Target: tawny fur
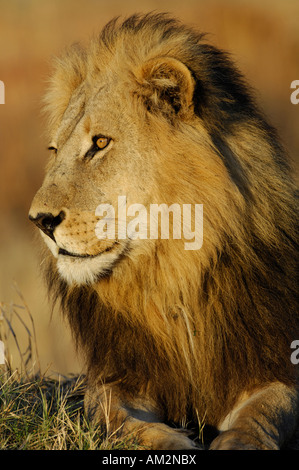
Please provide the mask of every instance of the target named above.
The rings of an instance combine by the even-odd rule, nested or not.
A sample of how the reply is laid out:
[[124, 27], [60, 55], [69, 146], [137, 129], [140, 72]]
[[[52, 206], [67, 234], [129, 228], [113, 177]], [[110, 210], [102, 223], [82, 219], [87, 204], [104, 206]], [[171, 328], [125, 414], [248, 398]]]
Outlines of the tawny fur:
[[[140, 149], [146, 159], [151, 158], [153, 170], [146, 189], [147, 200], [133, 202], [150, 203], [204, 204], [204, 236], [202, 249], [186, 252], [182, 240], [145, 240], [136, 250], [129, 251], [109, 274], [88, 285], [70, 285], [58, 276], [55, 259], [48, 255], [47, 274], [50, 292], [61, 299], [62, 307], [68, 318], [76, 340], [85, 355], [90, 382], [116, 383], [125, 397], [150, 397], [160, 411], [161, 419], [179, 424], [204, 418], [207, 424], [217, 426], [242, 395], [274, 381], [292, 386], [295, 382], [295, 368], [290, 359], [290, 344], [299, 335], [299, 321], [296, 309], [296, 241], [297, 237], [295, 191], [286, 154], [275, 132], [258, 109], [247, 85], [226, 54], [207, 44], [204, 36], [192, 31], [164, 15], [133, 16], [120, 25], [115, 19], [85, 48], [76, 46], [57, 62], [46, 99], [51, 139], [60, 127], [71, 98], [80, 90], [84, 90], [81, 104], [77, 101], [78, 112], [86, 109], [93, 96], [97, 81], [115, 84], [116, 90], [123, 90], [121, 106], [124, 114], [129, 106], [138, 124]], [[137, 159], [135, 171], [142, 176], [143, 169]], [[67, 197], [71, 202], [73, 189], [69, 188]]]

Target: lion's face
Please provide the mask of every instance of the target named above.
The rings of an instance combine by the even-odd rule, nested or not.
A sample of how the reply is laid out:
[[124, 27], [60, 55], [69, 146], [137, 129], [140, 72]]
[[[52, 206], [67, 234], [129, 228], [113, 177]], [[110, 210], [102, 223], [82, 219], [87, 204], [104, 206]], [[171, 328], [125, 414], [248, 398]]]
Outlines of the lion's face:
[[[124, 211], [119, 198], [126, 198], [126, 207], [140, 205], [148, 209], [151, 204], [182, 205], [206, 204], [205, 235], [205, 251], [207, 259], [212, 256], [211, 251], [218, 243], [224, 227], [227, 233], [234, 213], [238, 212], [243, 201], [224, 163], [219, 157], [204, 121], [194, 111], [195, 80], [189, 68], [180, 60], [158, 54], [154, 57], [141, 58], [138, 63], [125, 63], [126, 54], [122, 63], [117, 55], [106, 57], [107, 52], [104, 46], [94, 57], [91, 50], [88, 61], [84, 54], [79, 57], [75, 51], [70, 64], [65, 60], [62, 70], [54, 76], [48, 99], [51, 114], [49, 147], [52, 154], [43, 184], [33, 200], [29, 215], [39, 228], [44, 239], [57, 261], [57, 269], [62, 278], [71, 284], [92, 283], [103, 277], [119, 271], [128, 260], [136, 260], [140, 254], [153, 253], [156, 243], [155, 237], [131, 237], [129, 228], [124, 236], [119, 235], [118, 224], [122, 223]], [[97, 213], [97, 207], [105, 204], [114, 207], [115, 233], [109, 233], [109, 237], [96, 233], [97, 224], [104, 213]], [[219, 200], [225, 213], [230, 215], [226, 226], [221, 217], [215, 218], [215, 207], [218, 213]], [[184, 245], [178, 241], [172, 249], [172, 257]]]
[[[51, 157], [43, 184], [34, 198], [30, 211], [30, 218], [34, 219], [41, 231], [43, 238], [57, 260], [58, 271], [65, 280], [79, 283], [92, 282], [99, 276], [112, 270], [125, 252], [131, 247], [133, 240], [112, 238], [100, 240], [95, 231], [98, 218], [95, 213], [99, 204], [110, 204], [118, 210], [118, 196], [126, 196], [128, 205], [136, 202], [147, 205], [150, 195], [147, 189], [150, 181], [154, 176], [152, 172], [157, 155], [149, 142], [140, 142], [141, 133], [130, 102], [123, 108], [124, 99], [115, 84], [102, 86], [96, 86], [92, 96], [88, 96], [83, 88], [75, 92], [58, 128], [54, 134], [50, 145]], [[138, 240], [133, 241], [138, 246]]]

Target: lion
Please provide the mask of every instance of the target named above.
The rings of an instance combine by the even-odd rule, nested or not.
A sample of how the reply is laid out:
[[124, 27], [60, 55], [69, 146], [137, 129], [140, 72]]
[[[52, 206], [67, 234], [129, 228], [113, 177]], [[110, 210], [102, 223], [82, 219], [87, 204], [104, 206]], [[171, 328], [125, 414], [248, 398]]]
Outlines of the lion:
[[[43, 183], [32, 201], [29, 217], [38, 227], [45, 242], [44, 266], [49, 290], [67, 317], [77, 345], [85, 356], [87, 383], [84, 408], [92, 423], [106, 423], [107, 431], [137, 439], [142, 449], [195, 449], [200, 445], [191, 433], [202, 422], [210, 437], [210, 449], [282, 449], [293, 435], [298, 421], [299, 401], [296, 366], [290, 359], [292, 342], [299, 337], [299, 320], [296, 310], [296, 216], [295, 189], [287, 154], [275, 130], [265, 118], [244, 78], [227, 53], [208, 43], [205, 35], [189, 28], [167, 14], [148, 13], [110, 21], [86, 46], [74, 45], [56, 60], [45, 99], [45, 109], [48, 115], [50, 158]], [[203, 242], [200, 249], [185, 249], [184, 237], [155, 238], [132, 236], [97, 237], [96, 226], [100, 218], [95, 209], [102, 204], [112, 205], [119, 216], [118, 199], [126, 196], [127, 204], [140, 204], [148, 210], [152, 204], [201, 204], [203, 208]], [[175, 223], [169, 211], [169, 225], [173, 230]]]

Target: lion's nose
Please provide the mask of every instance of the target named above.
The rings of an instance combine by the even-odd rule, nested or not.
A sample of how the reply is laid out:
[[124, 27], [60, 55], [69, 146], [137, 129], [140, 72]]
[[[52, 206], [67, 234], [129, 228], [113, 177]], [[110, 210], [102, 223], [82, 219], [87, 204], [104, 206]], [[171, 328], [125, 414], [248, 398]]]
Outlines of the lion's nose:
[[34, 217], [29, 214], [29, 219], [36, 224], [38, 228], [39, 228], [47, 235], [52, 239], [55, 241], [54, 235], [54, 231], [57, 226], [64, 220], [65, 216], [65, 212], [61, 211], [57, 216], [52, 215], [54, 214], [48, 213], [38, 213], [36, 217]]

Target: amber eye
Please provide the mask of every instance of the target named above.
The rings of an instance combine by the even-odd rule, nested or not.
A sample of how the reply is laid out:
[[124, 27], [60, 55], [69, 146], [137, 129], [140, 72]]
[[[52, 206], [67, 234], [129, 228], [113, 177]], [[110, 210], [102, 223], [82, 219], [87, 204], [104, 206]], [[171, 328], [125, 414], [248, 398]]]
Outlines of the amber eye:
[[101, 136], [97, 138], [96, 142], [96, 146], [100, 149], [104, 149], [109, 143], [110, 142], [110, 138], [104, 137], [105, 136]]

